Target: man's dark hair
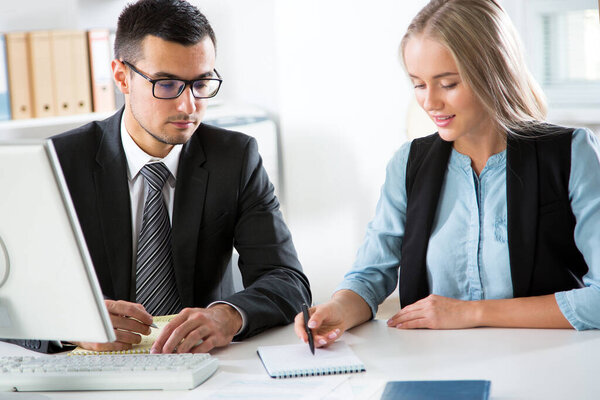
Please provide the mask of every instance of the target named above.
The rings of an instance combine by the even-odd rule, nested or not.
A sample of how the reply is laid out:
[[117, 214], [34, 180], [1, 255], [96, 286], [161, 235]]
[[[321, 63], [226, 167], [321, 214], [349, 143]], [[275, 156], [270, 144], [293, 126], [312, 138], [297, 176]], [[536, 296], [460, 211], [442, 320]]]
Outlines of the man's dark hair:
[[216, 40], [214, 32], [205, 16], [196, 7], [185, 0], [140, 0], [126, 6], [119, 16], [114, 47], [114, 52], [117, 59], [123, 60], [133, 63], [137, 62], [142, 56], [142, 41], [147, 35], [151, 35], [187, 46], [196, 44], [209, 35], [216, 48]]

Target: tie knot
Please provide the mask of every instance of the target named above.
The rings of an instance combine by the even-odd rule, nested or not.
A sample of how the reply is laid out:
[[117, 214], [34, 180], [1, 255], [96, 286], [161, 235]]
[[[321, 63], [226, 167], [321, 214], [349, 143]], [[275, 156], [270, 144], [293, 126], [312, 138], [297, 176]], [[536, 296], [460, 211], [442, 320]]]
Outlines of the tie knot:
[[167, 167], [161, 162], [156, 162], [158, 163], [146, 164], [140, 171], [148, 183], [154, 190], [161, 191], [170, 173]]

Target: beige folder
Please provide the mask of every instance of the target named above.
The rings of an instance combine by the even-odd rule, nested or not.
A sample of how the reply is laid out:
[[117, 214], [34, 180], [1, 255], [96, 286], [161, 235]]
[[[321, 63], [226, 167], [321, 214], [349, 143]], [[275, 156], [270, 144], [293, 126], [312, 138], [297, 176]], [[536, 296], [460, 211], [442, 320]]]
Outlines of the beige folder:
[[55, 30], [50, 32], [51, 40], [53, 67], [53, 79], [56, 110], [56, 115], [70, 115], [91, 112], [91, 94], [89, 72], [89, 59], [87, 49], [86, 31], [66, 30]]
[[30, 90], [28, 52], [27, 49], [26, 34], [23, 32], [12, 32], [6, 34], [7, 65], [12, 117], [14, 119], [24, 119], [33, 117]]
[[31, 94], [33, 111], [33, 117], [50, 117], [56, 115], [56, 109], [54, 97], [53, 82], [54, 77], [53, 72], [53, 65], [51, 39], [50, 31], [33, 31], [26, 34], [28, 46], [30, 73]]
[[49, 32], [52, 55], [52, 77], [54, 100], [56, 107], [55, 115], [70, 115], [74, 114], [75, 102], [75, 85], [73, 80], [74, 74], [74, 67], [73, 52], [71, 46], [71, 32], [64, 30], [55, 30]]
[[94, 112], [109, 112], [115, 110], [115, 95], [112, 80], [111, 61], [109, 43], [109, 31], [106, 29], [96, 29], [88, 31], [91, 82], [93, 105]]
[[75, 84], [75, 113], [88, 113], [92, 112], [91, 86], [90, 75], [90, 69], [88, 49], [87, 34], [85, 31], [72, 31], [71, 36], [71, 44], [73, 51], [74, 73], [72, 82]]

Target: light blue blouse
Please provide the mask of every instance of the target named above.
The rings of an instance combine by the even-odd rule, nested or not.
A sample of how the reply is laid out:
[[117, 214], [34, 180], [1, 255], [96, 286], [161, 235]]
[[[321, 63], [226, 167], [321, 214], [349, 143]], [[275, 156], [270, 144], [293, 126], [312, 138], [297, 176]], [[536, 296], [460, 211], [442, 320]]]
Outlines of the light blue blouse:
[[[452, 150], [433, 226], [427, 253], [427, 271], [431, 293], [463, 300], [500, 299], [513, 297], [507, 237], [506, 167], [506, 150], [489, 158], [479, 177], [473, 172], [469, 157]], [[573, 135], [569, 195], [571, 207], [576, 219], [575, 242], [590, 269], [583, 279], [586, 287], [557, 293], [555, 297], [561, 311], [574, 328], [579, 330], [600, 328], [600, 144], [597, 137], [585, 129], [576, 129]], [[388, 164], [386, 178], [373, 220], [368, 224], [365, 241], [358, 251], [355, 263], [336, 290], [350, 289], [364, 298], [375, 316], [378, 305], [396, 289], [401, 261], [401, 247], [406, 217], [405, 175], [410, 143], [405, 143]]]

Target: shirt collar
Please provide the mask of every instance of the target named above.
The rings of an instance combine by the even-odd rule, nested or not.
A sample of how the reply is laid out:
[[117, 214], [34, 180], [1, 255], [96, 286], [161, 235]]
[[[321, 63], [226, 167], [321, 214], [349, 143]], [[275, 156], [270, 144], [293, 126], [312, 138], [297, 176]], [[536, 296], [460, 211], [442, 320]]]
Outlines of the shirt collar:
[[130, 181], [134, 179], [146, 164], [159, 161], [163, 162], [170, 172], [174, 180], [177, 176], [177, 174], [180, 152], [181, 154], [182, 144], [174, 145], [173, 147], [166, 157], [161, 159], [150, 155], [143, 151], [133, 140], [125, 127], [124, 117], [122, 115], [120, 129], [121, 138], [127, 162], [128, 170], [127, 169], [128, 178]]
[[[450, 155], [449, 164], [464, 170], [470, 171], [471, 167], [471, 161], [470, 157], [458, 152], [453, 147]], [[506, 163], [506, 148], [504, 150], [498, 153], [494, 154], [489, 157], [487, 161], [484, 170], [503, 168]]]

